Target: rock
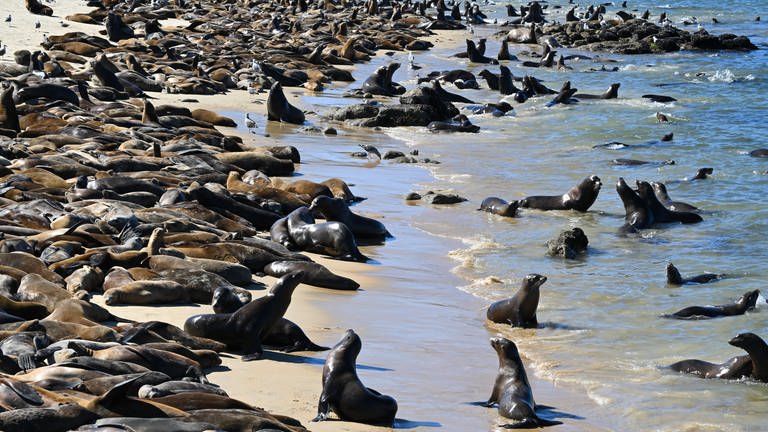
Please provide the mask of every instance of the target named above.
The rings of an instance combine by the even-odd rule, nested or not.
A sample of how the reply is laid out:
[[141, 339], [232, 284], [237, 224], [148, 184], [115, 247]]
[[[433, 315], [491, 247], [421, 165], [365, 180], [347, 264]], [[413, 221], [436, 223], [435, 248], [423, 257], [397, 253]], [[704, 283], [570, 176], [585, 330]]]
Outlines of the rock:
[[570, 230], [561, 232], [558, 237], [547, 242], [547, 254], [553, 256], [562, 256], [567, 259], [575, 259], [577, 256], [585, 253], [589, 242], [587, 237], [584, 232], [579, 228], [577, 227]]

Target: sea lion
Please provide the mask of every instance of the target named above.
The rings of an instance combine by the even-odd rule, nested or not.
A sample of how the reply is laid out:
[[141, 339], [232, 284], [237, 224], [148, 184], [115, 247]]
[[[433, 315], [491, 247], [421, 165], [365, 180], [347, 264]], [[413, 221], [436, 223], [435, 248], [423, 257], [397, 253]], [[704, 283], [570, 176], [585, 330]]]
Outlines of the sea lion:
[[478, 49], [474, 42], [470, 39], [466, 39], [466, 56], [470, 62], [474, 63], [491, 64], [498, 64], [498, 60], [488, 57], [484, 56]]
[[668, 263], [666, 267], [666, 275], [667, 283], [673, 285], [681, 285], [693, 283], [700, 284], [711, 282], [724, 277], [723, 274], [706, 273], [686, 278], [682, 277], [679, 271], [672, 263]]
[[373, 74], [369, 76], [363, 84], [361, 90], [365, 93], [369, 93], [373, 95], [390, 96], [398, 95], [404, 93], [405, 89], [399, 84], [393, 82], [392, 78], [395, 72], [401, 65], [395, 61], [385, 66], [379, 67]]
[[53, 14], [53, 10], [51, 7], [44, 5], [38, 0], [25, 0], [25, 4], [26, 8], [30, 13], [39, 15], [52, 16]]
[[289, 273], [296, 271], [300, 271], [304, 272], [304, 278], [303, 283], [313, 286], [332, 289], [343, 290], [354, 290], [358, 289], [360, 285], [352, 279], [337, 275], [324, 266], [318, 263], [307, 261], [275, 261], [264, 266], [264, 273], [274, 277], [281, 277]]
[[672, 211], [693, 212], [698, 211], [698, 208], [685, 202], [674, 201], [669, 197], [665, 184], [658, 182], [652, 182], [651, 185], [658, 200], [663, 206]]
[[361, 349], [361, 339], [352, 329], [348, 329], [340, 342], [336, 344], [328, 355], [323, 369], [322, 382], [322, 390], [318, 404], [318, 414], [312, 421], [323, 421], [328, 419], [331, 410], [342, 420], [375, 425], [392, 426], [394, 422], [398, 406], [394, 398], [380, 393], [363, 385], [356, 373], [356, 359]]
[[491, 322], [509, 324], [514, 327], [533, 328], [538, 326], [536, 311], [538, 306], [540, 293], [539, 288], [548, 278], [538, 274], [528, 274], [523, 280], [520, 288], [515, 295], [510, 298], [496, 302], [490, 305], [487, 311], [487, 317]]
[[448, 121], [432, 121], [427, 125], [427, 129], [432, 132], [454, 132], [479, 133], [480, 127], [471, 123], [465, 114], [460, 114]]
[[644, 200], [641, 199], [636, 192], [629, 187], [623, 178], [619, 178], [616, 187], [617, 192], [623, 203], [625, 210], [625, 224], [620, 228], [620, 232], [625, 233], [636, 232], [641, 229], [651, 228], [654, 222], [654, 217], [653, 213]]
[[762, 382], [768, 382], [768, 344], [762, 339], [754, 333], [742, 333], [728, 341], [729, 344], [743, 349], [748, 353], [752, 363], [751, 377]]
[[324, 351], [331, 348], [318, 345], [311, 341], [302, 329], [295, 323], [285, 318], [280, 318], [264, 337], [262, 344], [273, 347], [282, 352], [311, 351]]
[[651, 185], [647, 182], [643, 181], [636, 181], [638, 195], [646, 204], [653, 214], [655, 223], [661, 223], [680, 222], [684, 224], [702, 222], [703, 218], [698, 214], [690, 212], [684, 212], [672, 211], [663, 206], [656, 196]]
[[230, 287], [227, 286], [217, 287], [212, 296], [211, 305], [214, 313], [231, 313], [235, 311], [246, 304], [251, 300], [250, 296], [239, 295]]
[[611, 161], [614, 165], [626, 165], [630, 166], [645, 165], [673, 165], [676, 163], [674, 160], [654, 161], [647, 161], [632, 159], [618, 158]]
[[3, 427], [3, 431], [10, 432], [51, 431], [64, 431], [79, 427], [83, 425], [97, 420], [99, 416], [91, 411], [76, 404], [69, 403], [47, 408], [25, 408], [8, 411], [0, 413], [0, 423]]
[[730, 316], [743, 315], [746, 311], [754, 308], [759, 295], [759, 290], [753, 290], [745, 293], [734, 303], [725, 305], [709, 306], [690, 306], [668, 315], [664, 315], [665, 318], [688, 319], [702, 319], [719, 317], [724, 316]]
[[536, 26], [532, 24], [530, 28], [523, 27], [515, 28], [509, 31], [506, 36], [506, 40], [509, 42], [525, 44], [537, 44], [536, 30]]
[[516, 215], [519, 204], [517, 200], [511, 202], [495, 197], [486, 197], [481, 204], [479, 210], [502, 216], [513, 217]]
[[309, 207], [309, 211], [318, 211], [328, 221], [335, 221], [344, 223], [354, 234], [356, 239], [365, 238], [383, 239], [392, 236], [381, 222], [367, 217], [358, 215], [352, 212], [347, 204], [343, 199], [324, 196], [318, 196], [314, 198]]
[[226, 396], [228, 395], [224, 390], [214, 384], [194, 382], [185, 380], [175, 380], [173, 381], [167, 381], [156, 384], [146, 384], [139, 388], [138, 393], [138, 397], [149, 399], [159, 397], [190, 392], [202, 392]]
[[500, 68], [500, 74], [498, 80], [498, 88], [499, 92], [503, 95], [509, 95], [517, 93], [521, 90], [515, 87], [513, 79], [514, 78], [510, 70], [507, 66], [502, 65]]
[[303, 272], [295, 272], [280, 278], [270, 289], [267, 295], [252, 301], [233, 313], [227, 314], [205, 314], [192, 316], [185, 321], [184, 330], [194, 336], [212, 339], [227, 344], [228, 348], [241, 347], [243, 352], [242, 361], [258, 360], [263, 355], [262, 342], [267, 333], [286, 312], [290, 303], [292, 293], [302, 280]]
[[108, 305], [124, 304], [137, 305], [162, 304], [175, 303], [190, 303], [190, 298], [189, 293], [182, 285], [177, 282], [169, 280], [139, 280], [127, 284], [117, 288], [113, 288], [104, 292], [104, 302]]
[[562, 422], [540, 418], [536, 413], [536, 405], [526, 373], [516, 345], [510, 340], [500, 337], [491, 338], [491, 345], [497, 353], [499, 361], [499, 369], [491, 395], [484, 406], [491, 407], [497, 403], [499, 415], [517, 421], [517, 423], [501, 426], [507, 428], [530, 428], [556, 425]]
[[520, 200], [520, 208], [531, 208], [541, 210], [574, 210], [582, 212], [586, 212], [595, 201], [599, 193], [602, 184], [600, 179], [595, 174], [584, 179], [562, 196], [530, 196]]
[[620, 83], [612, 83], [607, 91], [602, 94], [598, 95], [595, 94], [577, 93], [573, 96], [576, 98], [583, 99], [613, 99], [618, 97], [618, 90], [620, 86]]
[[690, 181], [697, 180], [708, 179], [706, 178], [713, 173], [713, 168], [709, 167], [704, 167], [706, 168], [702, 168], [698, 169], [695, 175], [691, 177]]
[[303, 124], [305, 120], [305, 116], [303, 112], [289, 103], [285, 95], [279, 82], [275, 82], [270, 88], [267, 99], [267, 106], [268, 120], [280, 121], [295, 124]]
[[339, 259], [361, 262], [365, 262], [369, 259], [359, 251], [353, 233], [344, 223], [336, 222], [314, 223], [314, 219], [307, 207], [300, 207], [288, 215], [287, 224], [289, 235], [299, 249], [323, 253]]

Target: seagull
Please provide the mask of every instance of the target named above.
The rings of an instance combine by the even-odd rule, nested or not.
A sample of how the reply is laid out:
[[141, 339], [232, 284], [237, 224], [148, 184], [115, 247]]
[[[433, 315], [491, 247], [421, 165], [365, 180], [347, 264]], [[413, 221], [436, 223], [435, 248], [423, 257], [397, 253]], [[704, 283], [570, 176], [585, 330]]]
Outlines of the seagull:
[[7, 22], [9, 26], [11, 25], [12, 17], [12, 15], [10, 14], [6, 17], [5, 22]]
[[378, 149], [372, 145], [364, 144], [360, 144], [358, 145], [368, 153], [369, 158], [372, 154], [376, 156], [380, 159], [382, 158], [380, 153]]
[[248, 129], [252, 129], [256, 127], [256, 123], [255, 120], [250, 117], [250, 113], [246, 113], [245, 116], [244, 121], [245, 125]]

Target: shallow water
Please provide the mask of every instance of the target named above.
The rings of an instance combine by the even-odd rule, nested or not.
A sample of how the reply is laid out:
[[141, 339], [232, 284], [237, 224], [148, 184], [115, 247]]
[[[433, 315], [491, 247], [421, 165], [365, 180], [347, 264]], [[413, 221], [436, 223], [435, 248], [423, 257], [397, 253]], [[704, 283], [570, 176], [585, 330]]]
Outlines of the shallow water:
[[[516, 105], [513, 117], [469, 116], [482, 129], [479, 134], [430, 134], [422, 128], [402, 128], [373, 132], [342, 128], [337, 138], [311, 134], [290, 135], [290, 143], [299, 147], [305, 160], [299, 171], [308, 178], [322, 180], [331, 174], [354, 182], [353, 192], [371, 197], [353, 210], [380, 218], [397, 237], [382, 247], [366, 247], [363, 252], [377, 260], [371, 271], [389, 284], [359, 294], [342, 307], [351, 327], [358, 326], [378, 336], [364, 341], [363, 351], [394, 372], [371, 372], [367, 378], [381, 391], [397, 392], [403, 416], [421, 423], [401, 426], [441, 426], [447, 430], [491, 430], [499, 421], [492, 412], [461, 403], [486, 398], [497, 366], [486, 337], [499, 331], [517, 342], [530, 373], [558, 386], [541, 391], [568, 393], [572, 405], [556, 408], [579, 418], [559, 417], [569, 430], [763, 430], [768, 384], [698, 379], [669, 372], [662, 367], [687, 357], [719, 362], [744, 353], [726, 342], [740, 332], [753, 332], [767, 338], [768, 306], [762, 296], [758, 309], [743, 316], [700, 321], [678, 321], [659, 318], [686, 306], [729, 303], [748, 290], [764, 288], [766, 213], [767, 161], [749, 157], [748, 151], [766, 146], [768, 108], [765, 104], [768, 26], [752, 20], [756, 14], [768, 18], [768, 5], [761, 1], [719, 2], [707, 0], [655, 7], [651, 2], [629, 2], [641, 12], [647, 8], [656, 16], [663, 10], [675, 23], [696, 15], [712, 33], [731, 32], [748, 35], [762, 50], [749, 53], [684, 52], [657, 56], [604, 55], [618, 61], [619, 72], [589, 72], [598, 63], [571, 61], [571, 71], [546, 71], [509, 64], [515, 77], [531, 73], [555, 90], [567, 79], [582, 92], [601, 93], [613, 82], [620, 82], [619, 98], [546, 108], [547, 97]], [[666, 225], [629, 237], [617, 235], [625, 213], [614, 188], [618, 178], [666, 182], [671, 198], [700, 206], [705, 222], [693, 225]], [[527, 195], [559, 195], [593, 173], [602, 179], [604, 188], [589, 213], [522, 211], [513, 220], [475, 211], [487, 195], [517, 200]], [[546, 274], [539, 307], [539, 321], [549, 324], [536, 331], [482, 326], [486, 304], [513, 295], [525, 273]], [[587, 257], [569, 262], [544, 256], [546, 242], [564, 229], [579, 226], [591, 240]], [[381, 151], [419, 149], [420, 155], [443, 162], [423, 168], [349, 158], [358, 143], [374, 144]], [[485, 67], [449, 57], [463, 47], [447, 47], [415, 55], [422, 72], [463, 67], [477, 73]], [[433, 190], [448, 190], [470, 199], [467, 203], [446, 207], [404, 204], [405, 192]], [[706, 285], [667, 286], [664, 266], [673, 261], [684, 276], [707, 272], [726, 273], [729, 277]], [[351, 101], [339, 97], [346, 88], [336, 87], [304, 101], [320, 113]], [[413, 89], [417, 72], [407, 69], [406, 53], [392, 56], [403, 64], [394, 79]], [[675, 166], [612, 166], [614, 159], [675, 160]], [[355, 70], [358, 86], [370, 72], [391, 59], [383, 55]], [[396, 308], [402, 321], [384, 323], [375, 321], [376, 308]], [[461, 93], [481, 103], [499, 99], [485, 87]], [[271, 124], [264, 131], [277, 141], [298, 128]], [[649, 93], [672, 95], [679, 101], [667, 104], [652, 103], [639, 96]], [[714, 167], [714, 175], [707, 180], [685, 181], [701, 167]], [[592, 148], [612, 140], [634, 145], [624, 149]], [[475, 40], [498, 29], [476, 26]], [[667, 113], [672, 122], [657, 124], [655, 112]], [[490, 38], [487, 54], [495, 53], [500, 42]], [[674, 141], [659, 143], [658, 138], [673, 131]], [[746, 13], [726, 12], [735, 4]], [[510, 46], [513, 53], [534, 48]], [[709, 25], [713, 15], [724, 24]]]

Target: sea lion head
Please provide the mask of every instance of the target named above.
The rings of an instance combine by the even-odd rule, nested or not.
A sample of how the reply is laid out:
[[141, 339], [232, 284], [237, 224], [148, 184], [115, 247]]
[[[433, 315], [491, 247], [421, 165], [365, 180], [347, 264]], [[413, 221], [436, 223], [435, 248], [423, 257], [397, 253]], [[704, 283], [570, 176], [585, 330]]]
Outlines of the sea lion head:
[[490, 343], [493, 348], [497, 353], [500, 361], [500, 365], [507, 361], [514, 361], [519, 362], [520, 358], [517, 346], [510, 340], [503, 337], [495, 337], [490, 339]]
[[345, 351], [345, 356], [349, 361], [350, 359], [354, 362], [361, 349], [362, 343], [360, 337], [355, 333], [353, 329], [347, 329], [345, 333], [339, 342], [334, 346], [333, 351]]
[[522, 288], [528, 290], [538, 289], [543, 283], [547, 281], [547, 277], [542, 275], [533, 273], [526, 275], [523, 281]]
[[737, 300], [737, 304], [743, 305], [746, 304], [748, 309], [755, 308], [757, 300], [760, 294], [760, 290], [753, 290], [745, 293]]
[[765, 343], [760, 337], [753, 333], [741, 333], [728, 341], [729, 344], [746, 350], [748, 348], [760, 343], [765, 344]]

